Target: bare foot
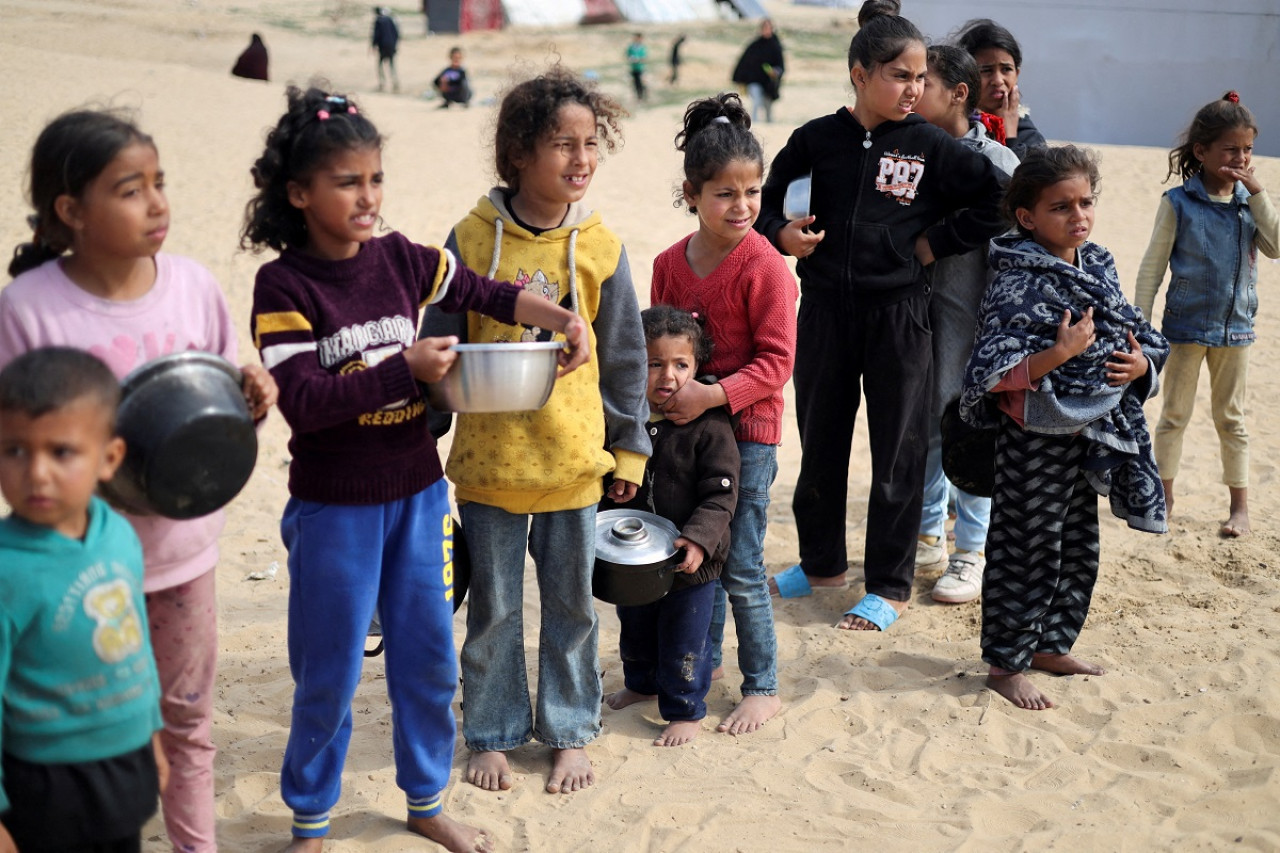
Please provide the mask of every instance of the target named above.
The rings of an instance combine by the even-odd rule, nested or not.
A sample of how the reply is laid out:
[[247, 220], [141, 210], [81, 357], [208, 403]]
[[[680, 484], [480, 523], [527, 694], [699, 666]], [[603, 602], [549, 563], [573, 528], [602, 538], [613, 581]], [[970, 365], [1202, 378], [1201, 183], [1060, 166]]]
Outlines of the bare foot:
[[1171, 518], [1173, 514], [1174, 498], [1174, 480], [1170, 479], [1164, 479], [1162, 483], [1164, 491], [1166, 507], [1166, 517]]
[[294, 837], [291, 842], [281, 853], [320, 853], [323, 843], [324, 838], [306, 838]]
[[1032, 658], [1030, 668], [1058, 675], [1073, 675], [1077, 674], [1101, 676], [1105, 673], [1105, 669], [1098, 665], [1075, 658], [1068, 654], [1053, 654], [1035, 653]]
[[745, 696], [733, 711], [716, 727], [716, 731], [736, 735], [748, 733], [756, 731], [781, 710], [781, 701], [777, 695], [764, 695], [754, 694]]
[[493, 849], [491, 840], [485, 831], [453, 820], [441, 814], [428, 818], [408, 818], [407, 823], [408, 830], [431, 840], [452, 853], [490, 853]]
[[1220, 535], [1227, 538], [1233, 538], [1245, 535], [1251, 532], [1247, 501], [1247, 488], [1241, 487], [1229, 487], [1230, 497], [1230, 518], [1220, 527]]
[[714, 682], [723, 679], [725, 676], [725, 667], [722, 665], [714, 668], [711, 673], [710, 680]]
[[[847, 587], [847, 572], [843, 572], [838, 575], [831, 577], [821, 577], [806, 575], [810, 587], [815, 589], [826, 588], [842, 589]], [[774, 577], [770, 576], [767, 581], [767, 587], [771, 596], [776, 597], [780, 594]]]
[[[838, 629], [857, 631], [876, 631], [880, 630], [876, 625], [861, 617], [851, 614], [845, 614], [836, 626]], [[890, 599], [885, 599], [900, 616], [908, 609], [909, 601], [898, 601]]]
[[555, 749], [552, 771], [545, 789], [550, 793], [570, 793], [585, 789], [594, 783], [594, 772], [585, 749], [577, 748], [573, 749]]
[[679, 746], [694, 740], [700, 732], [700, 721], [671, 721], [664, 730], [662, 735], [653, 741], [653, 745], [666, 747]]
[[998, 671], [993, 667], [989, 672], [986, 682], [987, 686], [1005, 698], [1017, 707], [1029, 710], [1044, 710], [1053, 707], [1053, 703], [1022, 673], [1017, 672], [1009, 673]]
[[656, 695], [644, 694], [625, 688], [609, 694], [604, 697], [604, 703], [614, 710], [619, 710], [633, 704], [656, 699]]
[[498, 751], [479, 751], [471, 753], [468, 759], [466, 781], [484, 790], [494, 791], [511, 789], [513, 782], [513, 777], [505, 753]]

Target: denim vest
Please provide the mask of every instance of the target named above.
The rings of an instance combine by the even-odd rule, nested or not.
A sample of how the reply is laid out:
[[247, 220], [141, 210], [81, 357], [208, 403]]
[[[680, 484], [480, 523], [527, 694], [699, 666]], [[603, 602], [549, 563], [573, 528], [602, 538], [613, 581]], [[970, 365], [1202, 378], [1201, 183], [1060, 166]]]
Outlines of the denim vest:
[[1240, 182], [1236, 182], [1230, 203], [1212, 202], [1205, 190], [1199, 174], [1165, 193], [1177, 216], [1176, 235], [1169, 263], [1170, 276], [1161, 331], [1172, 343], [1192, 343], [1210, 347], [1243, 346], [1256, 340], [1253, 321], [1257, 310], [1256, 278], [1257, 272], [1256, 226], [1247, 202], [1249, 193]]

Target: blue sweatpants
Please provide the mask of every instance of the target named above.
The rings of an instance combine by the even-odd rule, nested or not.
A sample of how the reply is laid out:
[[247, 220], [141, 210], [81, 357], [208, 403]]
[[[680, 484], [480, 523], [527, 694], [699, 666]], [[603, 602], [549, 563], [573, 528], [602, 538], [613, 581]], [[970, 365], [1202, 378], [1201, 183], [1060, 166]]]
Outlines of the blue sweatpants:
[[619, 647], [623, 665], [625, 687], [638, 693], [657, 696], [659, 713], [668, 722], [701, 720], [706, 716], [705, 698], [710, 685], [711, 657], [708, 635], [717, 583], [712, 581], [673, 591], [652, 604], [617, 607], [621, 630]]
[[283, 762], [281, 785], [283, 800], [294, 812], [292, 832], [295, 837], [323, 837], [329, 829], [329, 812], [340, 796], [341, 774], [352, 728], [351, 705], [361, 674], [365, 636], [376, 607], [380, 614], [385, 645], [386, 682], [393, 713], [393, 745], [398, 785], [406, 792], [410, 817], [430, 817], [439, 813], [452, 762], [456, 725], [451, 705], [458, 677], [452, 634], [452, 524], [444, 479], [417, 494], [394, 502], [364, 506], [328, 504], [289, 499], [281, 524], [290, 575], [288, 651], [295, 688], [291, 728]]

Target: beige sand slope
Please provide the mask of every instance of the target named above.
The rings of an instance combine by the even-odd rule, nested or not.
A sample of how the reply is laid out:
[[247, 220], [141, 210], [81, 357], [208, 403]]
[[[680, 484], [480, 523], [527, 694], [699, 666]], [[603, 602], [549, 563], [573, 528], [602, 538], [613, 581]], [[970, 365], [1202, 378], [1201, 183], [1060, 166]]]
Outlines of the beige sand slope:
[[[660, 723], [651, 705], [604, 713], [604, 735], [590, 748], [601, 780], [589, 792], [557, 797], [541, 792], [550, 755], [537, 745], [513, 753], [517, 786], [498, 796], [455, 783], [447, 795], [449, 813], [489, 829], [501, 850], [735, 851], [902, 850], [1274, 850], [1280, 848], [1280, 556], [1276, 361], [1280, 328], [1280, 267], [1265, 261], [1259, 274], [1262, 310], [1250, 397], [1255, 535], [1236, 542], [1215, 535], [1227, 509], [1205, 390], [1189, 440], [1177, 518], [1168, 537], [1141, 536], [1106, 518], [1101, 577], [1078, 651], [1106, 665], [1106, 677], [1043, 681], [1060, 707], [1042, 714], [1017, 711], [981, 688], [977, 606], [938, 607], [926, 595], [940, 567], [921, 574], [912, 611], [890, 633], [853, 635], [830, 628], [854, 592], [783, 602], [776, 610], [784, 713], [759, 734], [734, 739], [711, 730], [736, 701], [737, 673], [713, 686], [704, 734], [687, 749], [658, 749], [648, 745]], [[399, 62], [404, 95], [375, 94], [367, 6], [343, 0], [185, 0], [3, 0], [0, 5], [0, 74], [6, 82], [5, 128], [0, 144], [0, 245], [26, 238], [21, 182], [30, 145], [43, 123], [65, 108], [96, 101], [133, 106], [158, 143], [169, 180], [174, 225], [165, 249], [194, 257], [214, 270], [246, 331], [256, 257], [236, 251], [237, 231], [262, 133], [283, 108], [283, 83], [320, 73], [354, 94], [387, 135], [385, 217], [389, 225], [425, 242], [438, 242], [490, 183], [488, 140], [494, 113], [486, 104], [516, 67], [536, 68], [557, 54], [625, 98], [625, 27], [423, 37], [415, 3], [396, 7], [406, 36]], [[273, 415], [252, 482], [231, 508], [220, 571], [222, 649], [216, 724], [220, 837], [225, 851], [279, 849], [290, 826], [277, 786], [292, 690], [285, 653], [286, 575], [257, 583], [244, 577], [285, 559], [276, 528], [285, 495], [286, 427]], [[588, 199], [627, 243], [643, 300], [654, 254], [693, 228], [691, 218], [670, 206], [680, 164], [670, 142], [687, 99], [720, 89], [752, 25], [690, 26], [681, 90], [661, 86], [662, 62], [654, 62], [654, 99], [626, 122], [626, 146], [602, 165]], [[356, 729], [328, 849], [336, 852], [421, 850], [428, 846], [400, 831], [404, 801], [394, 782], [382, 662], [374, 660], [355, 704]], [[846, 101], [842, 55], [853, 26], [849, 14], [774, 3], [791, 69], [774, 124], [759, 129], [770, 156], [793, 127]], [[1103, 193], [1095, 239], [1113, 250], [1130, 283], [1146, 241], [1164, 171], [1160, 149], [1105, 147]], [[799, 455], [793, 420], [788, 422], [767, 543], [771, 570], [795, 561], [795, 531], [789, 508]], [[455, 41], [465, 47], [481, 101], [469, 110], [440, 111], [420, 97]], [[868, 471], [864, 432], [854, 453], [848, 523], [854, 574], [860, 573]], [[254, 30], [271, 48], [272, 84], [235, 80], [226, 73]], [[616, 616], [600, 607], [605, 689], [620, 686]], [[678, 27], [648, 29], [651, 55], [661, 60]], [[1258, 164], [1265, 185], [1280, 192], [1280, 160]], [[148, 827], [147, 851], [166, 850], [157, 820]], [[536, 597], [530, 585], [525, 621], [537, 625]], [[1053, 117], [1037, 115], [1041, 127], [1054, 134]]]

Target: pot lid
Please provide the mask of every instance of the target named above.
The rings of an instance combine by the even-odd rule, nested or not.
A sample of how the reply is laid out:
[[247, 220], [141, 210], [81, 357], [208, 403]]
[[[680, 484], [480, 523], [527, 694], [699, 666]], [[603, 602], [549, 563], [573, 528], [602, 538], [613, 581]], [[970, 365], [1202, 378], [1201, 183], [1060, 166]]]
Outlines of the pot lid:
[[596, 556], [609, 562], [622, 565], [648, 565], [668, 559], [678, 551], [673, 542], [679, 535], [677, 528], [668, 520], [652, 513], [630, 509], [616, 509], [598, 512], [596, 526]]

